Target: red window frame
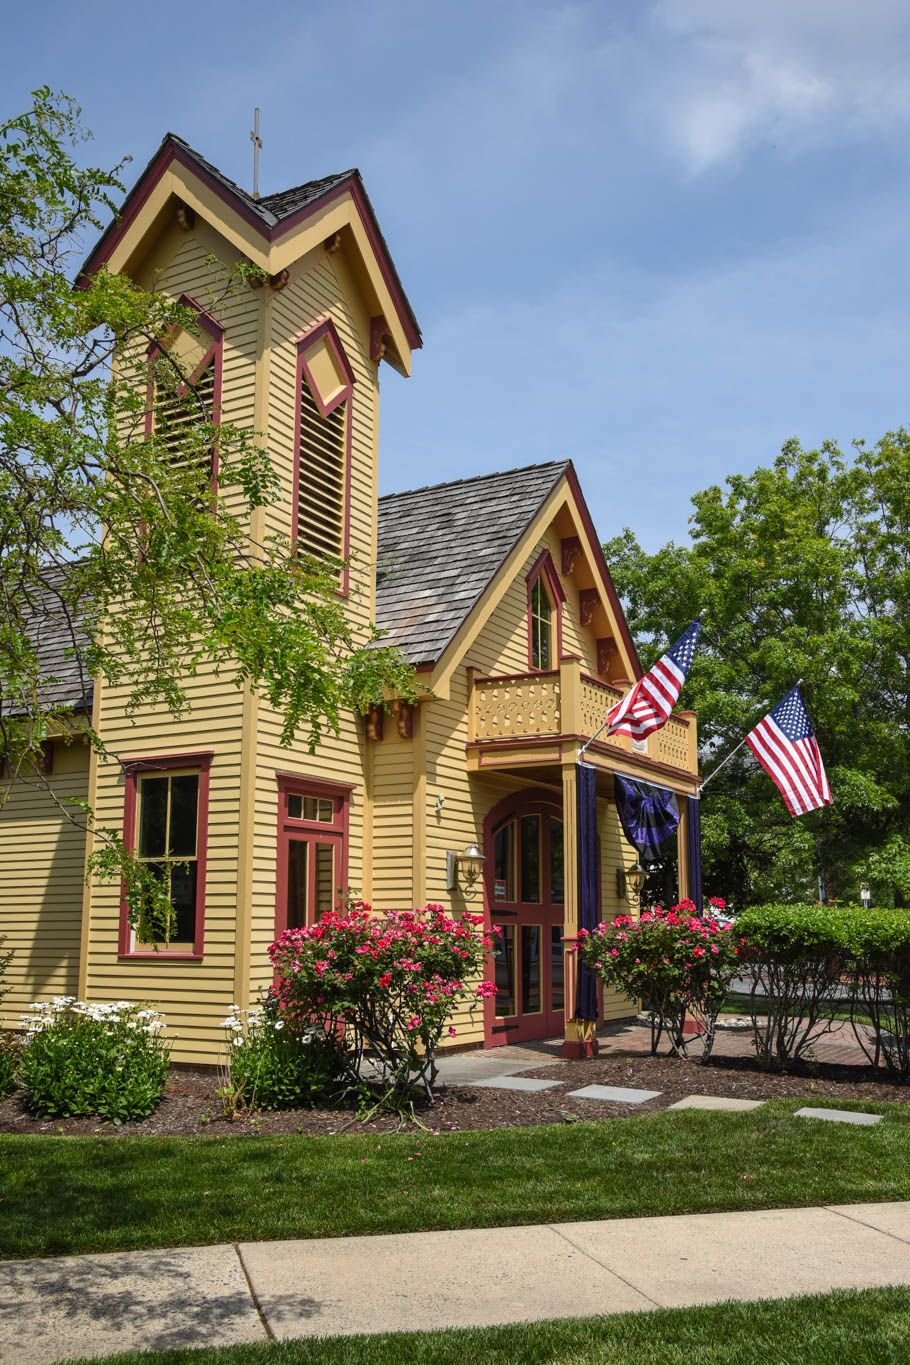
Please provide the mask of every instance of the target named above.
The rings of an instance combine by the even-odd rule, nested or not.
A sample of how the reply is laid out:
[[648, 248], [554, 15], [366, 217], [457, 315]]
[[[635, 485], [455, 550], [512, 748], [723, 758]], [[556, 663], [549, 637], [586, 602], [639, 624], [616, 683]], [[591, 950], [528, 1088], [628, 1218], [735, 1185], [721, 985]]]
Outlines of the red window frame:
[[[545, 549], [534, 563], [526, 579], [527, 595], [528, 665], [531, 670], [538, 673], [553, 671], [558, 668], [562, 657], [562, 606], [567, 598], [551, 555], [549, 551]], [[541, 669], [533, 663], [533, 655], [532, 592], [540, 577], [544, 577], [555, 615], [554, 646], [554, 656], [549, 669]]]
[[137, 949], [133, 946], [134, 932], [130, 924], [125, 884], [121, 886], [118, 957], [134, 960], [200, 960], [204, 954], [205, 905], [208, 842], [208, 818], [210, 787], [210, 772], [214, 751], [198, 752], [140, 757], [125, 762], [125, 784], [123, 837], [124, 847], [135, 852], [138, 835], [138, 777], [181, 768], [199, 769], [199, 797], [197, 823], [197, 877], [194, 943], [192, 949], [146, 948]]
[[[337, 885], [347, 890], [348, 876], [350, 801], [353, 785], [277, 771], [278, 799], [275, 922], [275, 939], [287, 929], [288, 846], [293, 837], [307, 842], [332, 843], [337, 849]], [[333, 819], [331, 823], [289, 816], [288, 798], [295, 795], [333, 800]]]
[[[341, 596], [349, 593], [349, 571], [347, 564], [350, 554], [353, 396], [355, 376], [344, 347], [332, 320], [328, 318], [310, 329], [296, 339], [297, 357], [293, 478], [292, 492], [291, 541], [296, 543], [298, 530], [300, 480], [301, 408], [301, 385], [305, 379], [321, 417], [326, 418], [343, 403], [347, 404], [345, 416], [342, 484], [343, 488], [342, 541], [342, 557], [346, 563], [339, 589]], [[324, 403], [306, 358], [306, 352], [322, 339], [326, 339], [347, 382], [328, 404]]]
[[[212, 417], [214, 426], [221, 426], [223, 351], [224, 329], [218, 321], [199, 304], [187, 294], [182, 294], [178, 302], [195, 313], [201, 330], [209, 336], [210, 343], [203, 356], [189, 377], [189, 383], [194, 384], [214, 358], [213, 408]], [[157, 340], [148, 347], [147, 362], [149, 374], [148, 397], [145, 420], [145, 435], [152, 436], [154, 424], [155, 388], [152, 370], [156, 358], [166, 348]], [[217, 494], [219, 468], [217, 444], [212, 453], [212, 493]], [[177, 331], [176, 323], [171, 335]]]

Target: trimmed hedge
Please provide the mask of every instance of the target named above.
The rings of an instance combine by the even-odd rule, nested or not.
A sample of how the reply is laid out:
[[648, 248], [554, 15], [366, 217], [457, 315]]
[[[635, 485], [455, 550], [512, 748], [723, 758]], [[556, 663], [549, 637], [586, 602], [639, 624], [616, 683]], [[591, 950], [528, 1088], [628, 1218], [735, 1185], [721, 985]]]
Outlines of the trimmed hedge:
[[[838, 1005], [849, 1007], [855, 1035], [870, 1061], [903, 1079], [910, 1076], [910, 911], [881, 907], [775, 904], [748, 908], [735, 917], [736, 934], [747, 942], [749, 951], [744, 957], [745, 975], [751, 979], [752, 1020], [757, 1057], [765, 1064], [785, 1064], [811, 1054], [813, 1044], [834, 1026], [832, 1016]], [[756, 1007], [759, 1001], [768, 1008], [762, 1015]]]

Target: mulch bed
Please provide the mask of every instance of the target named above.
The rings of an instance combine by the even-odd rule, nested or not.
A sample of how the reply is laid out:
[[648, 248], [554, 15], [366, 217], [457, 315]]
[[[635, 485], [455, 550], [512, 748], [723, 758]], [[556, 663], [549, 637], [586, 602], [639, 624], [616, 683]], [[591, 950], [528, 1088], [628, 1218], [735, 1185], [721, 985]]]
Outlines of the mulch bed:
[[[564, 1082], [560, 1086], [533, 1094], [456, 1086], [440, 1088], [436, 1105], [418, 1112], [423, 1124], [438, 1131], [465, 1131], [618, 1118], [660, 1110], [691, 1093], [750, 1099], [789, 1097], [811, 1101], [820, 1099], [910, 1102], [910, 1088], [877, 1079], [872, 1067], [820, 1063], [783, 1074], [762, 1072], [751, 1057], [716, 1057], [707, 1064], [665, 1056], [625, 1055], [617, 1049], [590, 1060], [527, 1068], [521, 1075]], [[20, 1094], [0, 1102], [0, 1133], [132, 1136], [266, 1135], [289, 1134], [331, 1135], [337, 1132], [377, 1132], [397, 1128], [397, 1122], [384, 1116], [362, 1125], [353, 1111], [322, 1109], [260, 1113], [232, 1122], [221, 1117], [221, 1104], [214, 1092], [218, 1080], [211, 1071], [172, 1071], [162, 1102], [148, 1119], [116, 1128], [95, 1118], [39, 1119], [28, 1114]], [[660, 1091], [660, 1097], [637, 1106], [570, 1097], [569, 1091], [594, 1083]]]

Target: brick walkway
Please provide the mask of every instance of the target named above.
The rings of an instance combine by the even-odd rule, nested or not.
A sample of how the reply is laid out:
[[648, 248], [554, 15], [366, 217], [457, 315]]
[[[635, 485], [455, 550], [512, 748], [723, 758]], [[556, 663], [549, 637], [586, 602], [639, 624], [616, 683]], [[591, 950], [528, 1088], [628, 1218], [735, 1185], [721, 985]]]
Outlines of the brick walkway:
[[[857, 1065], [869, 1065], [868, 1060], [858, 1045], [850, 1021], [836, 1021], [830, 1032], [813, 1045], [814, 1058], [821, 1063]], [[620, 1021], [606, 1025], [598, 1035], [602, 1051], [646, 1054], [650, 1052], [651, 1040], [649, 1027], [633, 1021]], [[717, 1029], [712, 1056], [754, 1057], [751, 1029], [739, 1031]], [[665, 1051], [665, 1040], [661, 1041], [661, 1049]]]

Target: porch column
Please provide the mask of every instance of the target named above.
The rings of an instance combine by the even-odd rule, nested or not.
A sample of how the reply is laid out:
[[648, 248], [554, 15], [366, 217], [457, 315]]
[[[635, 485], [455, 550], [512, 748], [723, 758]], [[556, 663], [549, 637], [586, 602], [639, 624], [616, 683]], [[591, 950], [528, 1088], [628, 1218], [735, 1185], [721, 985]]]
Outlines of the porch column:
[[[565, 901], [564, 942], [566, 949], [574, 947], [577, 942], [579, 923], [579, 842], [577, 777], [573, 753], [573, 762], [562, 766], [563, 794]], [[565, 1058], [575, 1059], [597, 1056], [596, 1020], [577, 1020], [575, 1016], [577, 1004], [578, 970], [577, 954], [567, 951], [565, 967], [565, 1018], [562, 1054]]]

